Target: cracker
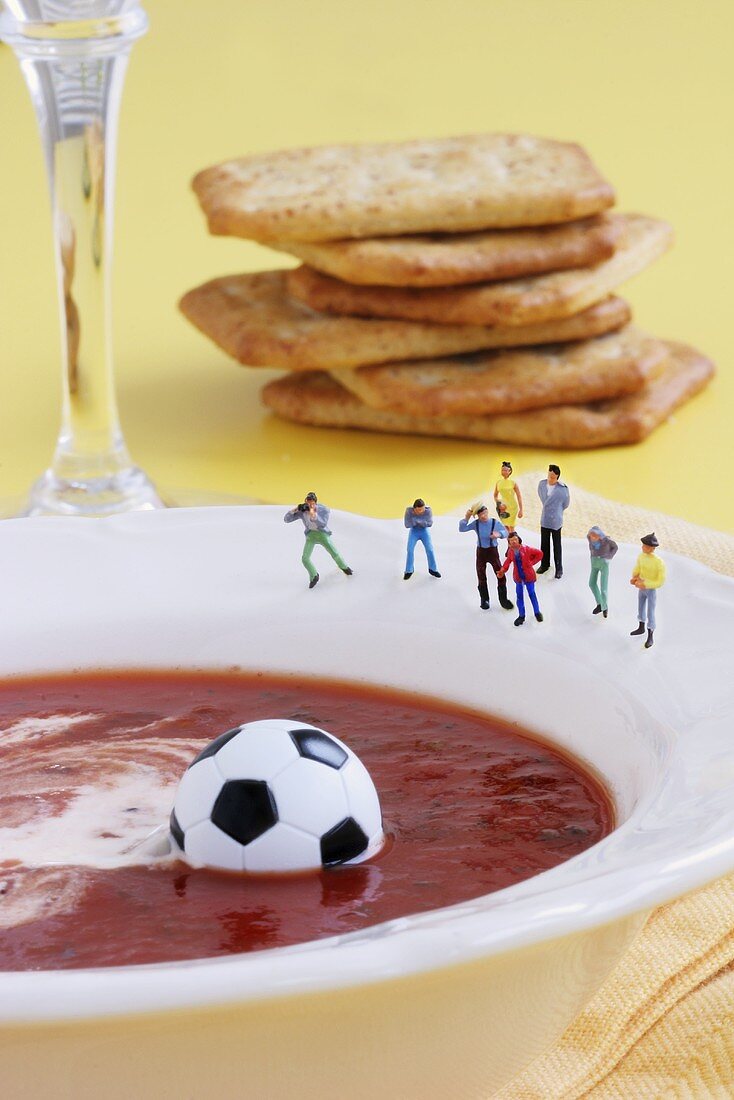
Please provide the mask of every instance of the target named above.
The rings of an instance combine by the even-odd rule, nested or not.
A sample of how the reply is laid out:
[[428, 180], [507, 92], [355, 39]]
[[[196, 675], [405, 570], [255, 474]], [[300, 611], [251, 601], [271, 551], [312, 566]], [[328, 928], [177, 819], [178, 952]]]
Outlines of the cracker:
[[579, 145], [521, 134], [482, 134], [394, 143], [297, 148], [242, 158], [211, 167], [197, 174], [192, 183], [213, 233], [251, 238], [262, 242], [288, 240], [316, 241], [412, 233], [468, 231], [491, 228], [549, 224], [570, 221], [601, 212], [614, 204], [614, 191]]
[[265, 386], [262, 393], [263, 403], [280, 416], [299, 423], [322, 427], [353, 428], [382, 432], [476, 440], [484, 442], [505, 442], [547, 448], [579, 449], [641, 442], [679, 406], [705, 386], [715, 372], [712, 362], [690, 347], [675, 343], [666, 343], [670, 356], [662, 373], [637, 394], [588, 405], [559, 407], [501, 416], [460, 416], [432, 418], [372, 409], [342, 387], [328, 374], [288, 375]]
[[611, 256], [622, 233], [622, 223], [604, 214], [567, 224], [448, 235], [386, 237], [316, 243], [288, 241], [270, 242], [271, 247], [299, 258], [313, 269], [351, 283], [361, 285], [428, 287], [455, 285], [505, 279], [596, 264]]
[[672, 242], [672, 228], [665, 222], [644, 215], [612, 215], [614, 221], [624, 220], [622, 240], [612, 258], [594, 266], [499, 282], [430, 289], [356, 286], [319, 273], [306, 266], [287, 272], [287, 287], [292, 295], [315, 309], [340, 314], [399, 319], [445, 324], [506, 325], [528, 324], [569, 316], [598, 301], [665, 252]]
[[380, 365], [332, 372], [337, 381], [371, 407], [432, 417], [516, 412], [556, 405], [588, 403], [636, 392], [663, 369], [667, 353], [664, 343], [646, 335], [630, 325], [616, 333], [570, 344], [558, 344], [531, 349], [486, 351], [459, 358]]
[[582, 338], [619, 327], [629, 319], [629, 308], [621, 299], [611, 298], [574, 318], [538, 326], [512, 327], [443, 326], [400, 321], [331, 316], [314, 311], [286, 295], [284, 271], [268, 271], [216, 279], [187, 293], [178, 304], [185, 316], [215, 343], [241, 363], [257, 367], [280, 367], [293, 370], [324, 370], [383, 362], [441, 356], [485, 348]]

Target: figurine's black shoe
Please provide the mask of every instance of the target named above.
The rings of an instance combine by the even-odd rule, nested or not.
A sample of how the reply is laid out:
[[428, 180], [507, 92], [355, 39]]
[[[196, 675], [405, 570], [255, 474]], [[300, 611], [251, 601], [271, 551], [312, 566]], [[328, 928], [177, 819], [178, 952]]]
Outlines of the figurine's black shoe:
[[485, 610], [489, 610], [490, 608], [490, 604], [489, 600], [482, 600], [480, 604], [481, 609]]
[[353, 575], [353, 571], [350, 567], [346, 566], [348, 567], [344, 567], [342, 571], [347, 575], [349, 576]]
[[638, 628], [630, 632], [630, 636], [634, 636], [641, 635], [645, 633], [645, 626], [643, 622], [639, 622]]
[[644, 646], [647, 649], [652, 647], [654, 643], [653, 640], [653, 631], [648, 629], [648, 636]]
[[429, 574], [434, 577], [437, 578], [441, 578], [441, 573], [435, 570], [430, 570], [429, 568]]
[[413, 574], [412, 572], [405, 572], [403, 578], [405, 580], [407, 580], [411, 578]]
[[318, 582], [320, 578], [317, 572], [311, 579], [309, 585], [309, 589], [313, 589]]
[[500, 598], [500, 604], [503, 609], [508, 610], [514, 610], [514, 604], [510, 600], [506, 598]]
[[602, 608], [600, 604], [597, 604], [593, 610], [592, 615], [596, 615], [602, 612]]
[[604, 609], [602, 613], [604, 619], [608, 618], [608, 609]]
[[537, 575], [543, 574], [550, 569], [550, 564], [544, 564], [539, 567], [536, 571]]
[[562, 567], [557, 567], [555, 571], [555, 579], [561, 579], [563, 575], [563, 571]]
[[539, 612], [535, 614], [535, 620], [539, 622], [543, 622], [543, 614]]
[[518, 616], [514, 621], [514, 626], [518, 626], [522, 625], [525, 621], [525, 616]]

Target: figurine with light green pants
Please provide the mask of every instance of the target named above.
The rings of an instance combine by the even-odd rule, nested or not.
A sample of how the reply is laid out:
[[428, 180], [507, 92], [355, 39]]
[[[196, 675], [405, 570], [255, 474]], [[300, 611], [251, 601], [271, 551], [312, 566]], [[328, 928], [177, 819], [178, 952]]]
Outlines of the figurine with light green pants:
[[587, 534], [591, 559], [591, 569], [589, 579], [589, 586], [596, 600], [596, 605], [592, 614], [602, 613], [605, 619], [608, 615], [608, 604], [607, 600], [609, 568], [609, 562], [617, 552], [618, 548], [616, 542], [607, 536], [599, 526], [592, 526]]
[[341, 556], [331, 540], [331, 532], [328, 527], [329, 509], [318, 501], [315, 493], [308, 493], [303, 503], [288, 511], [283, 518], [287, 524], [301, 518], [305, 529], [305, 544], [301, 560], [308, 573], [310, 589], [318, 583], [319, 575], [311, 560], [315, 546], [322, 546], [332, 558], [341, 571], [350, 576], [354, 573]]

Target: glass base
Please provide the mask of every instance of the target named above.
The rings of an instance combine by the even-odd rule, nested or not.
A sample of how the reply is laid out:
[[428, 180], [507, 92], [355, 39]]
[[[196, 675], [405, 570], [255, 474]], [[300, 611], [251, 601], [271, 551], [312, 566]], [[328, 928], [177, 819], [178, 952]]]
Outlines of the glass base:
[[140, 469], [131, 468], [122, 475], [107, 479], [99, 479], [83, 483], [66, 482], [47, 472], [35, 483], [26, 499], [0, 500], [0, 518], [17, 518], [33, 516], [103, 517], [135, 511], [149, 511], [174, 507], [211, 507], [253, 505], [260, 502], [251, 497], [184, 488], [160, 492]]
[[154, 510], [165, 506], [155, 487], [141, 469], [130, 467], [112, 476], [81, 481], [65, 480], [48, 471], [33, 485], [23, 514], [27, 516], [40, 516], [47, 515], [100, 517], [133, 511]]

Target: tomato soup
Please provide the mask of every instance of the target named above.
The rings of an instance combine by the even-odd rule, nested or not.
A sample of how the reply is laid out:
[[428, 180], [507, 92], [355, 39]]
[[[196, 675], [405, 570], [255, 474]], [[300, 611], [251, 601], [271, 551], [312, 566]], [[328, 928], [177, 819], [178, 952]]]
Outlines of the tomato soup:
[[[380, 922], [457, 903], [506, 887], [557, 865], [599, 841], [613, 828], [613, 810], [604, 788], [575, 761], [504, 721], [424, 697], [317, 680], [301, 681], [260, 674], [129, 671], [15, 680], [0, 684], [0, 970], [96, 967], [213, 957], [288, 945], [358, 930]], [[389, 842], [376, 858], [363, 864], [292, 875], [248, 876], [193, 869], [174, 857], [146, 857], [144, 838], [167, 822], [179, 778], [205, 743], [239, 723], [270, 717], [317, 725], [343, 740], [363, 759], [379, 791]]]

